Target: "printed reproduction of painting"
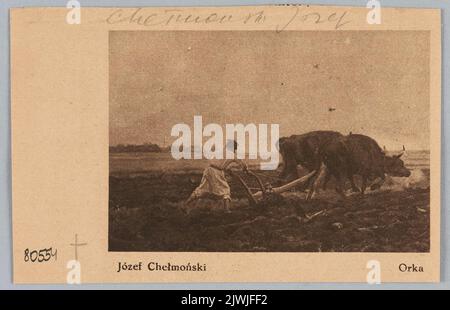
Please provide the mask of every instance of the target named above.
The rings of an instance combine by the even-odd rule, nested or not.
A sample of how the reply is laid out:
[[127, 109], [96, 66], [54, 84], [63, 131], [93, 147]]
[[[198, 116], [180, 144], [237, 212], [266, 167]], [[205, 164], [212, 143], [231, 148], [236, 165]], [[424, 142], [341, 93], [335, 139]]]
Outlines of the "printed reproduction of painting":
[[149, 282], [439, 282], [440, 183], [440, 10], [384, 9], [373, 12], [366, 8], [298, 6], [195, 8], [93, 8], [71, 11], [61, 8], [14, 9], [11, 13], [11, 58], [14, 257], [14, 276], [16, 283]]

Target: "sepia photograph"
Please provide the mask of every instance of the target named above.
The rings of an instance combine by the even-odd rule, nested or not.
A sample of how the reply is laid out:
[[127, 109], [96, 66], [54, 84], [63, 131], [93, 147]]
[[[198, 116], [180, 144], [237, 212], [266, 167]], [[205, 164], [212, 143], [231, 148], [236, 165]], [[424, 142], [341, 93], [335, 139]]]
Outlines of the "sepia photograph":
[[427, 253], [430, 249], [430, 31], [300, 31], [177, 31], [109, 30], [109, 167], [108, 250], [112, 252], [400, 252]]
[[[158, 288], [174, 285], [246, 287], [327, 287], [340, 283], [361, 288], [370, 284], [437, 283], [446, 277], [444, 244], [446, 239], [445, 181], [443, 143], [445, 133], [444, 72], [442, 10], [437, 7], [418, 8], [315, 5], [156, 7], [13, 8], [10, 13], [11, 193], [12, 283], [17, 284], [130, 284]], [[185, 295], [184, 304], [195, 304], [199, 295]]]

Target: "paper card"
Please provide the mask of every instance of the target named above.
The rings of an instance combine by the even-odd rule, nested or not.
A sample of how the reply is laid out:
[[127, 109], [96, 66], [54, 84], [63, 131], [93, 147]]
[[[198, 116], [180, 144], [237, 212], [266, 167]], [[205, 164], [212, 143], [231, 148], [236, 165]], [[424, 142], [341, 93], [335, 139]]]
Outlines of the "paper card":
[[440, 9], [425, 9], [310, 6], [286, 6], [171, 8], [19, 8], [11, 10], [11, 95], [14, 283], [230, 282], [437, 282], [440, 274], [440, 198], [441, 54]]

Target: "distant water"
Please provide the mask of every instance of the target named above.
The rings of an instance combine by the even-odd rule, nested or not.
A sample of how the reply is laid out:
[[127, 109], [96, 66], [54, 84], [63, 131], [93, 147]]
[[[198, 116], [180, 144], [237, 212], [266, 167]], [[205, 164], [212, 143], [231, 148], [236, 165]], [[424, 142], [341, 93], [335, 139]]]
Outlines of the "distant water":
[[[172, 158], [170, 153], [110, 153], [110, 173], [131, 172], [158, 171], [164, 170], [177, 172], [190, 171], [200, 171], [209, 165], [212, 161], [204, 159], [200, 160], [175, 160]], [[407, 151], [402, 157], [405, 163], [405, 166], [411, 170], [428, 170], [430, 162], [430, 154], [428, 150], [421, 151]], [[259, 160], [247, 160], [249, 166], [254, 169], [258, 169], [259, 164]], [[399, 153], [392, 152], [392, 154], [397, 154]]]

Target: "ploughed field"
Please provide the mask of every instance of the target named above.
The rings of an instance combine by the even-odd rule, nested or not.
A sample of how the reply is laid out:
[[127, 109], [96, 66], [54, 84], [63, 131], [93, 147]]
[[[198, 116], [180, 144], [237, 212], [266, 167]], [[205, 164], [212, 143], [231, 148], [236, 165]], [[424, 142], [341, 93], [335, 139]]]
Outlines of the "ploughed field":
[[[243, 190], [234, 180], [230, 179], [232, 198], [232, 213], [225, 213], [220, 202], [210, 199], [201, 200], [187, 215], [182, 210], [183, 203], [199, 183], [206, 161], [195, 167], [190, 160], [185, 164], [167, 159], [155, 164], [166, 155], [158, 154], [132, 161], [134, 157], [145, 156], [141, 154], [110, 157], [109, 202], [109, 251], [187, 251], [250, 252], [254, 251], [289, 252], [429, 252], [430, 209], [429, 170], [423, 154], [414, 154], [404, 161], [413, 170], [410, 178], [389, 178], [380, 190], [369, 192], [364, 195], [350, 194], [344, 201], [335, 193], [333, 181], [311, 201], [305, 201], [305, 193], [299, 189], [285, 193], [281, 196], [272, 196], [256, 206], [249, 206]], [[265, 171], [263, 181], [278, 184], [277, 173]], [[257, 187], [253, 179], [245, 177], [251, 187]]]

